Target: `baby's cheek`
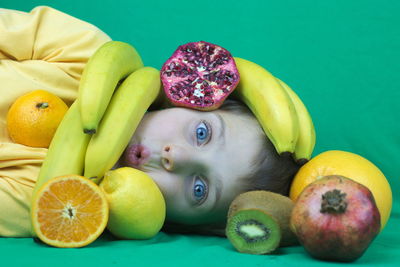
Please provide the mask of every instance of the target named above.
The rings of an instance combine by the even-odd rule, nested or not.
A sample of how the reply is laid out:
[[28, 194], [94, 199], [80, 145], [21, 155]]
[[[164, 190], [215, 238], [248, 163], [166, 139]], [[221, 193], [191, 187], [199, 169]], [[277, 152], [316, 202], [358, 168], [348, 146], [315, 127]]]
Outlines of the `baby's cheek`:
[[171, 202], [176, 199], [179, 199], [183, 193], [182, 190], [182, 186], [179, 181], [179, 179], [177, 179], [171, 175], [167, 172], [161, 171], [150, 171], [146, 173], [153, 179], [153, 180], [157, 185], [162, 193], [166, 201], [167, 202]]

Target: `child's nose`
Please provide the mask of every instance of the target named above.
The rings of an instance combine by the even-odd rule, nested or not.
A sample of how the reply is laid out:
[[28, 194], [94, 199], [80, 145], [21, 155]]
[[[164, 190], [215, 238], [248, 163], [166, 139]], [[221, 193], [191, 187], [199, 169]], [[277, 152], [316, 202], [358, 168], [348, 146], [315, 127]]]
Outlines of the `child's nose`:
[[173, 171], [180, 167], [180, 166], [184, 166], [185, 162], [187, 163], [190, 159], [189, 155], [186, 150], [182, 147], [177, 145], [173, 145], [172, 144], [164, 146], [161, 155], [161, 163], [164, 168], [168, 171]]

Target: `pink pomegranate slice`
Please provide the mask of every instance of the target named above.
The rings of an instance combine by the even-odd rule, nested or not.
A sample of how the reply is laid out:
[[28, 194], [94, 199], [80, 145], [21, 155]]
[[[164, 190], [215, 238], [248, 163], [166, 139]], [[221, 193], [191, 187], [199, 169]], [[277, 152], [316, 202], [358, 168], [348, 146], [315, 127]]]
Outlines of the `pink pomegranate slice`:
[[164, 64], [161, 70], [161, 78], [166, 95], [173, 105], [186, 107], [204, 111], [216, 110], [236, 87], [240, 78], [236, 65], [232, 56], [229, 51], [217, 45], [202, 41], [198, 42], [192, 42], [179, 46], [173, 54]]

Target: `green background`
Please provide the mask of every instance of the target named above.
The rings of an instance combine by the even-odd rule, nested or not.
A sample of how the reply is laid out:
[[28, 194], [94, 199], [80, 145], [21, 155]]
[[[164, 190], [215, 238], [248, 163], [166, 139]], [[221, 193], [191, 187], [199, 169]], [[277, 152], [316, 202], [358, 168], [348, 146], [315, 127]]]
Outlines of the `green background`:
[[[363, 256], [354, 265], [388, 266], [400, 263], [400, 200], [399, 196], [400, 174], [400, 106], [398, 102], [400, 98], [400, 1], [394, 0], [357, 0], [313, 1], [309, 0], [243, 1], [208, 0], [198, 1], [137, 1], [97, 0], [41, 1], [2, 0], [0, 7], [28, 11], [39, 5], [48, 5], [99, 27], [113, 39], [130, 43], [140, 52], [146, 65], [159, 68], [179, 45], [187, 42], [203, 40], [218, 44], [228, 49], [233, 55], [253, 61], [263, 66], [290, 85], [307, 105], [315, 123], [317, 139], [314, 155], [333, 149], [345, 150], [359, 154], [369, 159], [383, 171], [392, 186], [394, 202], [391, 217], [385, 229], [375, 240]], [[159, 233], [153, 240], [141, 241], [118, 241], [107, 233], [87, 247], [79, 249], [55, 249], [35, 242], [31, 239], [16, 239], [0, 238], [1, 265], [55, 264], [59, 266], [83, 265], [166, 266], [192, 265], [197, 266], [238, 266], [295, 265], [299, 266], [336, 265], [311, 259], [300, 246], [281, 249], [274, 255], [260, 256], [241, 254], [235, 251], [226, 238]]]

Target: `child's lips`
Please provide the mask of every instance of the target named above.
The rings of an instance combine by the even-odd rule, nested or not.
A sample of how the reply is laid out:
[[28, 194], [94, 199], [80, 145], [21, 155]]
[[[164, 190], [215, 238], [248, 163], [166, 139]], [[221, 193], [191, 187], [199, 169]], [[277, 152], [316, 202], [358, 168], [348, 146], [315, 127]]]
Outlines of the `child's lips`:
[[150, 149], [140, 144], [135, 144], [128, 146], [126, 150], [125, 149], [125, 154], [124, 156], [126, 164], [133, 167], [138, 167], [144, 164], [149, 160], [151, 153]]

